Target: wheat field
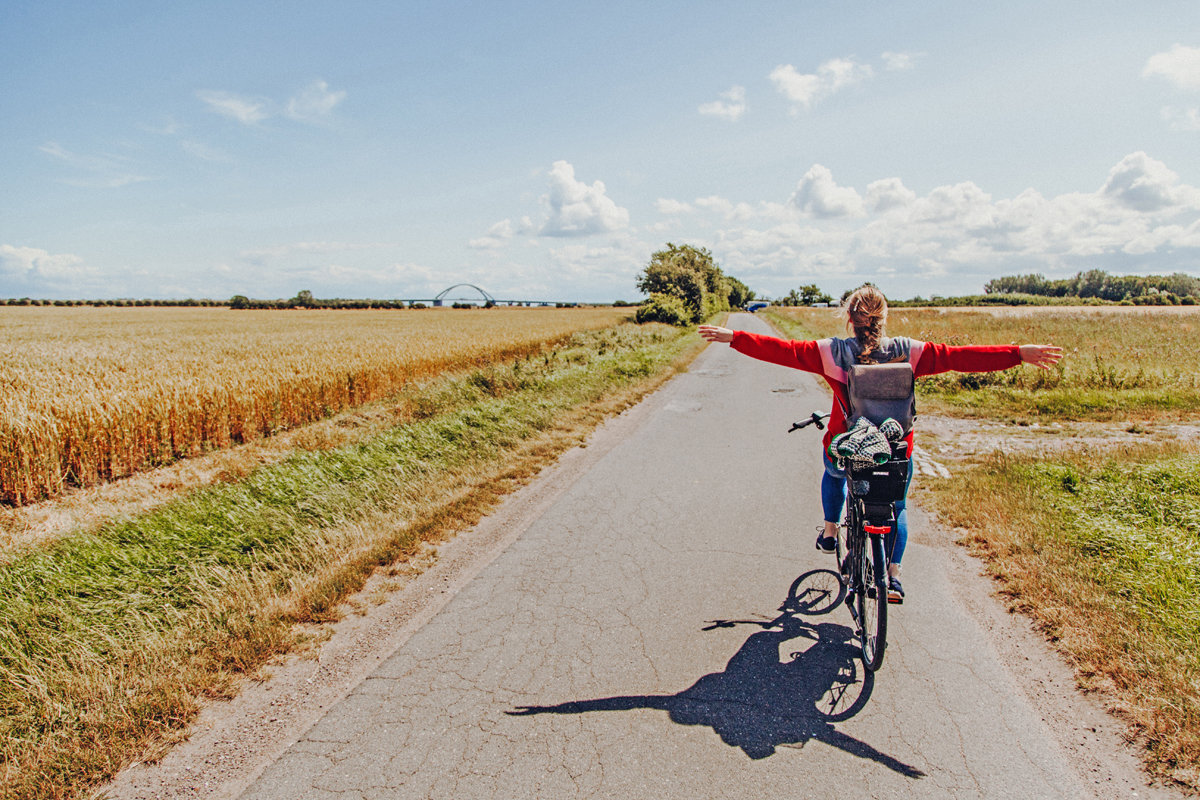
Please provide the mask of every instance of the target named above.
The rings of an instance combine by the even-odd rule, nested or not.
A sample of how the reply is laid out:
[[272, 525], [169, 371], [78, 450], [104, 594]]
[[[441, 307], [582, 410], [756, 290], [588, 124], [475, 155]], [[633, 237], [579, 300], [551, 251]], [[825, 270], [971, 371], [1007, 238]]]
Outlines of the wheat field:
[[234, 311], [224, 308], [107, 308], [0, 307], [0, 503], [21, 505], [57, 495], [67, 487], [91, 485], [194, 454], [252, 440], [395, 394], [408, 383], [444, 372], [537, 353], [578, 331], [609, 327], [629, 318], [625, 308], [369, 311]]
[[[928, 309], [898, 308], [890, 310], [886, 333], [954, 345], [1029, 343], [1054, 344], [1064, 348], [1065, 359], [1052, 371], [1026, 369], [967, 376], [954, 373], [921, 380], [920, 389], [925, 393], [951, 394], [999, 390], [1030, 393], [1052, 391], [1060, 393], [1060, 409], [1053, 408], [1055, 395], [1049, 395], [1040, 413], [1063, 413], [1076, 416], [1097, 411], [1194, 412], [1200, 387], [1200, 306], [1162, 307], [1095, 307], [973, 308]], [[829, 309], [773, 308], [766, 312], [788, 335], [800, 337], [847, 336], [846, 329]]]

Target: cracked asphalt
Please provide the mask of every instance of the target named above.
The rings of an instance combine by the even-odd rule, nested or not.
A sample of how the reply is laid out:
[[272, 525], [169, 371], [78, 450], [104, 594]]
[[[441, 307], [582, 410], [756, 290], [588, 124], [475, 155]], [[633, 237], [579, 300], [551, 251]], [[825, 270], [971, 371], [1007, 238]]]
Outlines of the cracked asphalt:
[[[941, 560], [929, 547], [911, 543], [905, 567], [906, 605], [892, 608], [886, 662], [874, 679], [862, 672], [847, 609], [809, 615], [780, 612], [797, 577], [811, 573], [795, 590], [816, 598], [833, 560], [812, 548], [820, 512], [818, 431], [785, 433], [792, 421], [829, 405], [828, 394], [809, 376], [748, 358], [716, 344], [649, 402], [656, 405], [635, 430], [558, 498], [523, 534], [277, 760], [241, 796], [247, 800], [366, 800], [370, 798], [569, 798], [581, 797], [728, 798], [1080, 798], [1097, 796], [1070, 762], [979, 626], [956, 599]], [[768, 333], [766, 324], [750, 315], [734, 315], [732, 325]]]

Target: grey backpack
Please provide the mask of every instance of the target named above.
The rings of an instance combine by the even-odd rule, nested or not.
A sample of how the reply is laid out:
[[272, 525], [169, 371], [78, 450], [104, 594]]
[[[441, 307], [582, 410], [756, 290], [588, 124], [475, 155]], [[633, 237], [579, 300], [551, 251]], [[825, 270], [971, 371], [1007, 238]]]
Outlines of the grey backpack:
[[847, 426], [852, 429], [859, 418], [865, 417], [877, 427], [889, 418], [895, 419], [902, 426], [905, 436], [911, 431], [916, 418], [914, 373], [911, 363], [888, 363], [884, 364], [854, 364], [847, 371], [847, 391], [849, 402], [847, 413]]

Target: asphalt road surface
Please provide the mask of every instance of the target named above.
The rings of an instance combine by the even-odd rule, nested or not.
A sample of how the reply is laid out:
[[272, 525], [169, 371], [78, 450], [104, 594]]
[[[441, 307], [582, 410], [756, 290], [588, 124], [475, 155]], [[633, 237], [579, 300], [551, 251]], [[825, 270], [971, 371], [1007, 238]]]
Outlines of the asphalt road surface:
[[[828, 396], [810, 376], [752, 360], [716, 344], [653, 399], [654, 410], [438, 613], [262, 774], [242, 796], [254, 800], [356, 800], [360, 798], [868, 798], [1070, 798], [1095, 796], [990, 645], [984, 631], [964, 610], [931, 548], [911, 544], [905, 565], [906, 605], [892, 608], [887, 656], [877, 676], [863, 674], [847, 609], [807, 615], [779, 612], [796, 577], [834, 564], [812, 547], [820, 512], [818, 431], [785, 432], [792, 421], [829, 406]], [[733, 325], [767, 332], [761, 319], [737, 314]]]

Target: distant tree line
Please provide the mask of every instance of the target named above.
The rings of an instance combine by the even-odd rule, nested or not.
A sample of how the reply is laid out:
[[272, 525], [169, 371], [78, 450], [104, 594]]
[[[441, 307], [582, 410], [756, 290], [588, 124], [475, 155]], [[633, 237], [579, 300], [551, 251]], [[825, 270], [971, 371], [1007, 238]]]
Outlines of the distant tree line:
[[[315, 298], [310, 290], [299, 291], [295, 297], [286, 299], [268, 300], [252, 299], [242, 295], [235, 295], [228, 303], [231, 309], [240, 310], [281, 310], [297, 308], [310, 309], [401, 309], [409, 307], [401, 300], [345, 299], [341, 298], [327, 299]], [[412, 308], [425, 308], [423, 303], [413, 303]]]
[[720, 312], [743, 307], [754, 298], [754, 292], [738, 279], [725, 274], [715, 262], [710, 251], [704, 248], [668, 243], [666, 249], [655, 252], [637, 282], [638, 290], [649, 295], [649, 299], [638, 307], [635, 318], [638, 322], [661, 322], [674, 325], [688, 325], [703, 321]]
[[[270, 309], [274, 310], [299, 308], [314, 309], [422, 309], [428, 306], [421, 302], [406, 303], [401, 300], [351, 299], [315, 299], [310, 291], [304, 290], [292, 298], [271, 300], [252, 299], [242, 295], [236, 295], [229, 300], [193, 299], [115, 299], [95, 300], [14, 298], [10, 299], [0, 298], [0, 306], [43, 306], [140, 307], [229, 307], [233, 309]], [[557, 302], [534, 305], [552, 305], [557, 308], [572, 308], [588, 305], [568, 302]], [[477, 304], [466, 302], [454, 302], [451, 307], [461, 309], [481, 308]], [[481, 307], [488, 308], [496, 307], [494, 302], [488, 301]], [[617, 301], [614, 305], [637, 306], [637, 303], [624, 303]]]
[[1022, 295], [1059, 298], [1093, 298], [1104, 301], [1143, 305], [1181, 304], [1189, 297], [1192, 305], [1200, 295], [1200, 279], [1183, 273], [1176, 273], [1166, 276], [1113, 275], [1103, 270], [1089, 270], [1064, 279], [1050, 280], [1039, 274], [1032, 274], [1002, 277], [988, 282], [984, 290], [986, 295]]
[[[236, 310], [249, 309], [323, 309], [327, 310], [354, 309], [423, 309], [428, 307], [424, 302], [406, 303], [402, 300], [356, 299], [323, 299], [315, 298], [310, 291], [305, 290], [298, 293], [295, 297], [276, 300], [255, 300], [242, 295], [235, 295], [228, 303], [231, 308]], [[497, 304], [489, 300], [482, 305], [469, 302], [453, 302], [450, 307], [457, 309], [495, 308]], [[574, 308], [583, 304], [565, 302], [552, 303], [556, 308]]]
[[162, 307], [217, 307], [230, 305], [230, 301], [203, 299], [140, 299], [70, 300], [33, 299], [26, 297], [17, 299], [0, 299], [0, 305], [17, 306], [81, 306], [104, 307], [141, 307], [145, 306]]

